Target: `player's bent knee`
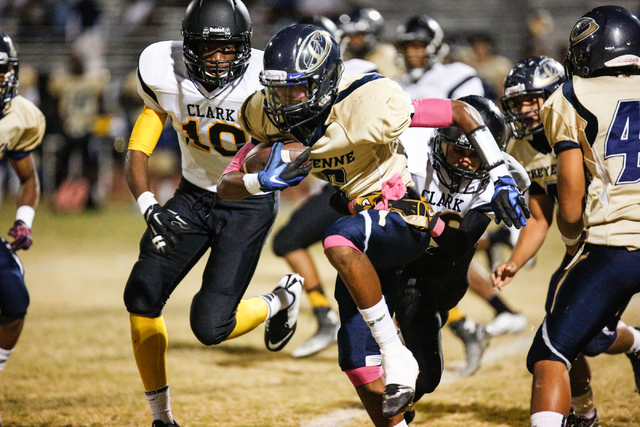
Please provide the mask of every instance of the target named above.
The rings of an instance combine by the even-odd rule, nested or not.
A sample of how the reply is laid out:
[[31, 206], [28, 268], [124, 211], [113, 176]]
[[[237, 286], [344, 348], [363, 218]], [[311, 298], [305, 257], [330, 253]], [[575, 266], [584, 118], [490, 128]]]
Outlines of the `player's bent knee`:
[[285, 231], [286, 227], [276, 234], [273, 240], [272, 247], [274, 254], [279, 257], [282, 257], [292, 252], [300, 249], [304, 249], [296, 241], [296, 239], [291, 236]]
[[382, 377], [384, 372], [382, 366], [365, 366], [360, 368], [350, 369], [346, 370], [345, 373], [355, 387], [370, 383]]
[[229, 336], [233, 330], [233, 327], [219, 327], [210, 329], [204, 327], [200, 327], [192, 322], [191, 326], [194, 334], [197, 339], [203, 344], [207, 346], [217, 345], [225, 341]]
[[617, 337], [617, 332], [616, 331], [608, 334], [601, 332], [593, 339], [586, 345], [582, 352], [585, 355], [589, 357], [594, 357], [604, 352], [613, 345]]
[[134, 314], [153, 318], [158, 317], [162, 314], [162, 310], [164, 303], [162, 293], [162, 268], [158, 261], [148, 260], [137, 261], [133, 268], [125, 288], [124, 295], [124, 301], [128, 312]]

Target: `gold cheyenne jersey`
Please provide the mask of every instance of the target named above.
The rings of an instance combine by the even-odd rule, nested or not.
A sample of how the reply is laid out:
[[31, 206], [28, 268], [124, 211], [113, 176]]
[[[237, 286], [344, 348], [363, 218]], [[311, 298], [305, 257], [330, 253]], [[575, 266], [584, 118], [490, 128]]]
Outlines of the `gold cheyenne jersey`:
[[40, 145], [45, 131], [45, 119], [43, 114], [32, 102], [21, 96], [16, 96], [11, 101], [8, 107], [4, 110], [4, 115], [0, 120], [0, 159], [6, 156], [7, 158], [18, 159], [25, 157]]
[[588, 190], [584, 219], [588, 231], [587, 241], [597, 245], [624, 246], [632, 250], [640, 249], [640, 76], [614, 77], [610, 75], [586, 79], [577, 77], [566, 83], [547, 100], [541, 113], [547, 137], [556, 154], [569, 146], [581, 148], [591, 181]]
[[[338, 96], [324, 125], [324, 134], [313, 144], [310, 160], [312, 166], [311, 174], [344, 190], [350, 199], [381, 190], [383, 182], [390, 180], [396, 174], [400, 174], [405, 185], [413, 186], [404, 155], [397, 153], [398, 138], [411, 122], [411, 99], [396, 83], [377, 74], [345, 74], [340, 83]], [[239, 115], [240, 124], [255, 139], [262, 141], [275, 137], [283, 136], [267, 117], [263, 109], [265, 95], [261, 92], [256, 92], [244, 103]]]
[[509, 142], [507, 150], [524, 168], [531, 182], [529, 189], [530, 195], [537, 195], [546, 194], [552, 201], [557, 202], [557, 158], [553, 153], [545, 154], [541, 153], [532, 147], [528, 140], [531, 136], [521, 139], [513, 139]]

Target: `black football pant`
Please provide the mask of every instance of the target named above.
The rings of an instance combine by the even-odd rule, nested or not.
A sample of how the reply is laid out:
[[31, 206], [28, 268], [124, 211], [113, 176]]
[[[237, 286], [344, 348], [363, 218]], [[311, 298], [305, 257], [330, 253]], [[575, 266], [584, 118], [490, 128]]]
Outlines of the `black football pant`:
[[131, 313], [152, 318], [159, 317], [166, 302], [179, 283], [207, 251], [211, 250], [204, 270], [201, 287], [192, 300], [190, 320], [192, 329], [196, 337], [205, 345], [217, 344], [225, 340], [235, 328], [235, 313], [253, 275], [263, 246], [273, 224], [277, 211], [279, 198], [277, 193], [251, 197], [241, 201], [224, 201], [215, 193], [200, 188], [190, 183], [183, 178], [173, 197], [164, 206], [178, 213], [187, 223], [189, 228], [182, 233], [183, 240], [166, 258], [155, 251], [148, 228], [141, 239], [139, 259], [134, 266], [125, 288], [124, 299], [127, 310]]

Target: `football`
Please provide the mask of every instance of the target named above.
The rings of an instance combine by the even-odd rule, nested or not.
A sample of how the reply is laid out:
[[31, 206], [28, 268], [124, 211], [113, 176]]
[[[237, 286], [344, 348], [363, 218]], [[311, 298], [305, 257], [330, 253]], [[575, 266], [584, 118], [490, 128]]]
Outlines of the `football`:
[[[262, 171], [266, 165], [270, 155], [272, 146], [277, 140], [260, 143], [250, 150], [245, 159], [242, 166], [242, 171], [246, 173], [256, 173]], [[307, 147], [301, 143], [296, 141], [284, 141], [284, 145], [281, 152], [281, 157], [284, 162], [288, 163], [292, 161], [305, 151]]]

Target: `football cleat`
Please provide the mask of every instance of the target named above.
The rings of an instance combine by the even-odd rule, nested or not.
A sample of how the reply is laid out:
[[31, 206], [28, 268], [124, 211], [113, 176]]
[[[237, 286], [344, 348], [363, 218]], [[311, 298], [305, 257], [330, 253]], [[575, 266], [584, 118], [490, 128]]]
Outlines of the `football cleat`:
[[398, 414], [402, 413], [412, 406], [415, 392], [416, 379], [419, 373], [419, 368], [418, 364], [410, 350], [403, 346], [391, 353], [382, 352], [382, 365], [384, 372], [384, 376], [385, 388], [383, 396], [382, 411], [385, 417], [391, 418]]
[[415, 408], [411, 407], [409, 409], [405, 411], [404, 415], [404, 419], [407, 425], [408, 424], [409, 424], [414, 420], [415, 416]]
[[490, 337], [483, 325], [476, 324], [474, 320], [469, 317], [462, 317], [464, 318], [448, 324], [453, 333], [462, 340], [464, 345], [466, 358], [466, 365], [458, 372], [462, 376], [470, 376], [477, 372], [481, 365], [482, 356], [489, 343]]
[[289, 341], [292, 337], [296, 329], [300, 303], [304, 280], [299, 274], [292, 273], [284, 276], [276, 287], [273, 292], [275, 293], [281, 288], [293, 297], [293, 302], [287, 307], [282, 309], [272, 317], [265, 322], [265, 344], [268, 350], [273, 351], [280, 351]]
[[493, 318], [486, 326], [486, 332], [491, 336], [496, 336], [505, 334], [522, 332], [526, 327], [528, 322], [525, 316], [521, 313], [512, 313], [504, 311]]
[[[632, 353], [625, 353], [629, 359], [631, 363], [633, 369], [636, 389], [636, 392], [640, 393], [640, 352], [634, 352]], [[640, 328], [636, 327], [634, 328], [640, 331]]]
[[314, 307], [314, 314], [318, 322], [318, 328], [315, 334], [311, 337], [303, 344], [297, 348], [292, 352], [292, 356], [297, 358], [310, 356], [326, 348], [337, 341], [337, 335], [340, 325], [338, 314], [329, 307]]
[[179, 426], [175, 420], [171, 423], [168, 424], [163, 422], [160, 420], [154, 420], [152, 424], [152, 427], [169, 427], [173, 426], [175, 427], [179, 427]]
[[597, 413], [597, 410], [594, 417], [589, 420], [585, 417], [575, 415], [572, 411], [566, 420], [565, 427], [601, 427]]

